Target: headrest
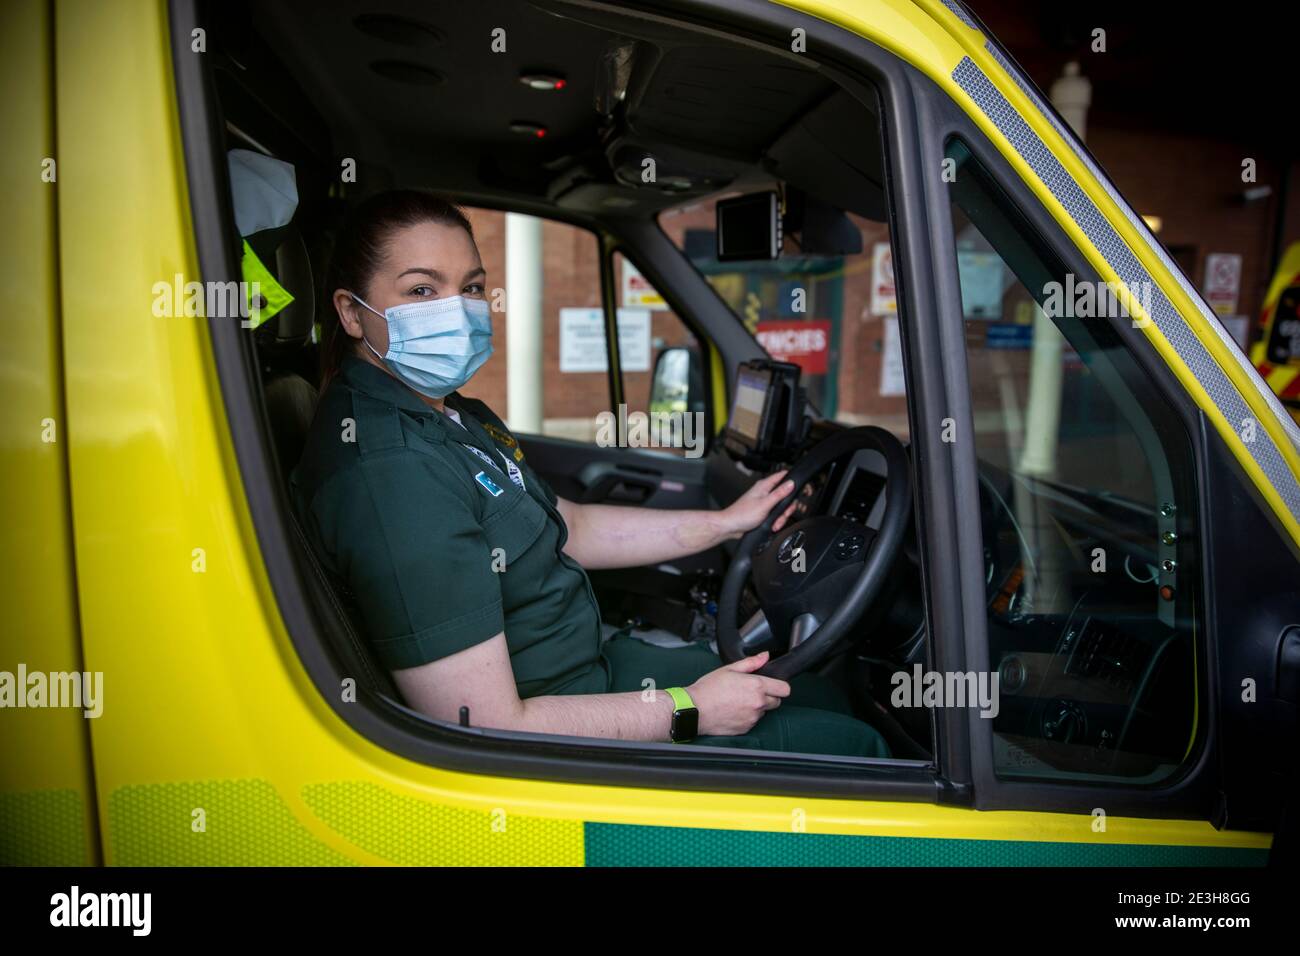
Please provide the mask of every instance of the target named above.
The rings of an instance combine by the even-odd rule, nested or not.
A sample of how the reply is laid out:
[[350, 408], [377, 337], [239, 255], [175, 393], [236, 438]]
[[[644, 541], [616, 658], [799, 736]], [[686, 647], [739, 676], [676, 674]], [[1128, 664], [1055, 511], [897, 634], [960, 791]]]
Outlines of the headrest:
[[278, 347], [303, 347], [310, 341], [315, 320], [314, 285], [311, 264], [303, 237], [296, 227], [290, 226], [283, 230], [279, 243], [274, 248], [274, 273], [278, 282], [294, 297], [292, 301], [259, 328], [259, 335], [264, 341], [268, 340]]

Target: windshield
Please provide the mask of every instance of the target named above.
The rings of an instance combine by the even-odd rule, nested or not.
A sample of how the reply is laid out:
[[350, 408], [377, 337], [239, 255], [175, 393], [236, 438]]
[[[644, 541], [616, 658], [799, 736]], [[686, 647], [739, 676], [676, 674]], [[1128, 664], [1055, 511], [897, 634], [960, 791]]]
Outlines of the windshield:
[[852, 213], [844, 213], [858, 235], [857, 251], [835, 255], [802, 253], [796, 236], [787, 236], [779, 259], [719, 262], [716, 241], [716, 206], [726, 195], [669, 209], [658, 217], [662, 229], [773, 359], [798, 363], [810, 402], [822, 415], [848, 425], [876, 424], [905, 438], [908, 434], [904, 379], [898, 330], [889, 229], [886, 224]]

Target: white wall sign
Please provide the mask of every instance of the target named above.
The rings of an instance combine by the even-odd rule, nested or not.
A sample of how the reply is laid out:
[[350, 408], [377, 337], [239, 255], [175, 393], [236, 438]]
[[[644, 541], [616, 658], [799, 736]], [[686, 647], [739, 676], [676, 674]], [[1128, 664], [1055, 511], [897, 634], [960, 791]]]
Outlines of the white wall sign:
[[[570, 308], [560, 309], [560, 369], [561, 373], [605, 372], [607, 368], [603, 310], [599, 308]], [[651, 312], [646, 309], [618, 309], [620, 360], [623, 372], [641, 372], [650, 370], [651, 341]]]
[[1220, 315], [1228, 315], [1236, 313], [1241, 279], [1242, 258], [1239, 254], [1211, 253], [1206, 257], [1204, 292], [1208, 304]]
[[873, 254], [871, 305], [871, 313], [880, 316], [896, 313], [897, 309], [891, 247], [886, 241], [874, 245]]
[[964, 318], [1001, 321], [1003, 308], [1003, 262], [996, 253], [974, 250], [958, 250], [959, 279]]
[[666, 310], [670, 307], [651, 284], [627, 258], [622, 257], [622, 299], [624, 307], [635, 308], [644, 308], [654, 310]]
[[888, 316], [883, 321], [883, 342], [880, 383], [880, 395], [885, 396], [905, 396], [905, 383], [901, 342], [898, 331], [898, 321], [896, 316]]

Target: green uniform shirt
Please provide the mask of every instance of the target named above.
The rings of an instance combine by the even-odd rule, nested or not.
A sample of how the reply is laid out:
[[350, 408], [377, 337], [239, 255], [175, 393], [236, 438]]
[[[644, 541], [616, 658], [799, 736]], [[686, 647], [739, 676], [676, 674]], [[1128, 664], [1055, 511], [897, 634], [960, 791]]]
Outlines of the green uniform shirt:
[[[530, 468], [506, 426], [481, 402], [452, 393], [445, 404], [459, 413], [463, 426], [429, 407], [399, 381], [369, 363], [349, 356], [320, 399], [302, 459], [290, 479], [295, 508], [310, 543], [324, 566], [352, 592], [367, 639], [384, 667], [399, 670], [441, 659], [505, 632], [519, 697], [606, 692], [609, 679], [602, 657], [599, 609], [584, 570], [561, 551], [568, 535], [551, 488]], [[510, 476], [517, 470], [522, 489]]]

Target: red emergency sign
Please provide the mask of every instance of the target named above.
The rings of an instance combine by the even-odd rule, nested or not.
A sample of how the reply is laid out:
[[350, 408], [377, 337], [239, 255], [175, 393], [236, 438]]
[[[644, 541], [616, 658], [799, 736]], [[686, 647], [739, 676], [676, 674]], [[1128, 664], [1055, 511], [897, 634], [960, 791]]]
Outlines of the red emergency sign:
[[774, 359], [798, 364], [806, 374], [826, 374], [830, 349], [831, 327], [830, 320], [765, 321], [758, 323], [756, 336], [762, 346]]

